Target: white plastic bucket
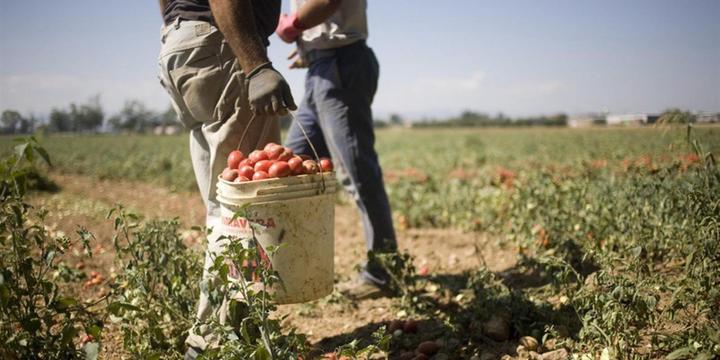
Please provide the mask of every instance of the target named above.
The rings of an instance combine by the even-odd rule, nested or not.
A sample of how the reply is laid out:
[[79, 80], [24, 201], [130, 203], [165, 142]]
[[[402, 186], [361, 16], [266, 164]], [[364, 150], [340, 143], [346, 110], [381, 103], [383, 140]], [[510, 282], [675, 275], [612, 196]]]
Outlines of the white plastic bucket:
[[[252, 223], [260, 225], [262, 230], [255, 230], [254, 235], [260, 245], [265, 249], [270, 245], [278, 247], [277, 253], [269, 254], [271, 265], [278, 274], [281, 284], [269, 290], [273, 295], [277, 304], [299, 303], [317, 299], [330, 294], [333, 290], [334, 268], [334, 209], [336, 181], [330, 172], [322, 174], [304, 175], [239, 183], [218, 180], [217, 197], [221, 205], [221, 224], [218, 229], [221, 234], [246, 239], [253, 237]], [[233, 219], [235, 213], [243, 207], [247, 216]]]

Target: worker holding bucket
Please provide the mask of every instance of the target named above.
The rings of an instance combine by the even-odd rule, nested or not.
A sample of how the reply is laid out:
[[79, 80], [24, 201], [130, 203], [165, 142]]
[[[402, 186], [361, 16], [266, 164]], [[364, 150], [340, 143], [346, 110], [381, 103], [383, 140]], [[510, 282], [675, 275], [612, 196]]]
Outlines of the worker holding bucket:
[[[221, 208], [216, 196], [217, 176], [225, 167], [228, 154], [237, 148], [246, 153], [280, 139], [279, 117], [296, 108], [290, 89], [282, 75], [274, 69], [267, 55], [268, 38], [276, 28], [281, 5], [280, 0], [159, 0], [165, 24], [161, 36], [162, 44], [159, 58], [160, 82], [169, 94], [173, 105], [181, 121], [190, 132], [190, 151], [196, 180], [207, 210], [206, 224], [208, 228], [215, 228], [220, 224]], [[195, 358], [212, 340], [209, 328], [202, 326], [214, 313], [224, 322], [227, 311], [227, 303], [217, 307], [211, 305], [205, 286], [199, 301], [197, 321], [186, 341], [190, 347], [185, 358]], [[220, 251], [217, 239], [221, 233], [213, 232], [208, 238], [208, 247], [206, 251], [204, 282], [211, 277], [207, 270], [211, 265], [214, 254]]]
[[[379, 67], [373, 51], [366, 44], [367, 35], [366, 0], [291, 0], [293, 12], [289, 15], [283, 14], [280, 18], [276, 33], [284, 42], [296, 43], [298, 49], [291, 54], [291, 68], [307, 68], [305, 95], [287, 137], [286, 145], [296, 153], [311, 154], [310, 142], [321, 156], [330, 156], [336, 165], [341, 182], [358, 206], [365, 234], [367, 250], [377, 253], [390, 253], [398, 251], [390, 208], [382, 177], [382, 173], [374, 147], [375, 138], [373, 128], [371, 106], [377, 86]], [[362, 272], [354, 279], [339, 286], [342, 293], [355, 298], [369, 298], [388, 294], [388, 275], [379, 264], [369, 261], [364, 264]]]

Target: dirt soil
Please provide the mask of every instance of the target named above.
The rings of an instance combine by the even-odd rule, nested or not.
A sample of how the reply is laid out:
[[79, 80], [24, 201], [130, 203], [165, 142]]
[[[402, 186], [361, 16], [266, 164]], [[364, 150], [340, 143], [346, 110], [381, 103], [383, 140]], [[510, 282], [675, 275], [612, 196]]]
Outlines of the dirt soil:
[[[31, 196], [31, 203], [43, 206], [49, 210], [48, 224], [56, 231], [73, 234], [81, 224], [97, 237], [94, 256], [82, 269], [87, 273], [97, 271], [107, 279], [113, 270], [114, 253], [111, 241], [112, 223], [104, 218], [109, 210], [118, 203], [149, 218], [178, 218], [185, 229], [202, 224], [204, 219], [204, 207], [198, 193], [175, 192], [145, 183], [101, 180], [73, 175], [51, 174], [51, 179], [61, 187], [57, 193], [36, 193]], [[398, 318], [398, 309], [393, 307], [392, 300], [387, 298], [355, 302], [336, 293], [326, 298], [305, 304], [279, 306], [279, 315], [287, 315], [286, 325], [295, 327], [307, 335], [313, 344], [328, 351], [340, 344], [359, 338], [367, 338], [369, 334], [385, 322]], [[516, 258], [515, 249], [502, 249], [495, 240], [482, 234], [461, 232], [449, 229], [397, 229], [399, 248], [414, 256], [418, 270], [426, 266], [430, 274], [452, 275], [485, 264], [491, 271], [500, 272], [513, 268]], [[347, 280], [355, 273], [356, 266], [365, 256], [365, 243], [357, 211], [354, 205], [340, 199], [336, 205], [335, 222], [335, 259], [336, 282]], [[103, 339], [103, 357], [109, 359], [124, 358], [120, 333], [110, 325]], [[97, 297], [105, 292], [106, 283], [95, 287], [84, 287], [79, 283], [73, 290], [85, 298]], [[203, 251], [202, 239], [187, 236], [188, 244], [199, 252]]]

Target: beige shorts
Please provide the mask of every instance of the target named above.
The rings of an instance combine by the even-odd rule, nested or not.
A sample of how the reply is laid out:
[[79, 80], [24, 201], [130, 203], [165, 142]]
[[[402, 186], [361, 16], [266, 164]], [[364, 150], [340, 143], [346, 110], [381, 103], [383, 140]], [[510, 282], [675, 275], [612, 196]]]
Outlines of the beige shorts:
[[[249, 124], [252, 117], [247, 98], [244, 76], [236, 58], [219, 30], [209, 23], [200, 21], [177, 21], [163, 28], [162, 35], [162, 46], [159, 58], [160, 81], [169, 94], [173, 105], [181, 121], [190, 131], [190, 150], [195, 174], [200, 191], [207, 208], [209, 217], [219, 217], [219, 206], [215, 197], [217, 176], [225, 168], [227, 155], [237, 147], [246, 154], [257, 148], [262, 148], [267, 142], [280, 142], [279, 121], [277, 117], [257, 117]], [[249, 126], [247, 134], [240, 145], [241, 134]]]

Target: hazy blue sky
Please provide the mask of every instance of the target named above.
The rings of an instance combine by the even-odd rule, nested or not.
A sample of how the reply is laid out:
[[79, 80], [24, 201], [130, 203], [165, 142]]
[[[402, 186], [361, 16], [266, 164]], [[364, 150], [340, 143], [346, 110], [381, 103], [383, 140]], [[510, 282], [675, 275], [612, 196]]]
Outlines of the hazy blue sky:
[[[570, 113], [607, 110], [614, 112], [659, 111], [672, 105], [695, 110], [720, 111], [720, 1], [628, 0], [599, 1], [569, 0], [482, 1], [476, 0], [429, 1], [369, 0], [370, 43], [381, 62], [381, 82], [374, 107], [379, 117], [394, 112], [416, 118], [457, 113], [465, 109], [521, 115], [566, 111]], [[70, 101], [81, 102], [98, 92], [108, 113], [117, 111], [126, 99], [140, 99], [155, 109], [165, 109], [169, 102], [156, 77], [161, 19], [156, 1], [40, 0], [0, 0], [0, 110], [10, 108], [44, 114], [52, 107], [65, 107]], [[269, 56], [290, 81], [296, 98], [302, 97], [304, 71], [288, 71], [285, 56], [292, 48], [273, 36]]]

